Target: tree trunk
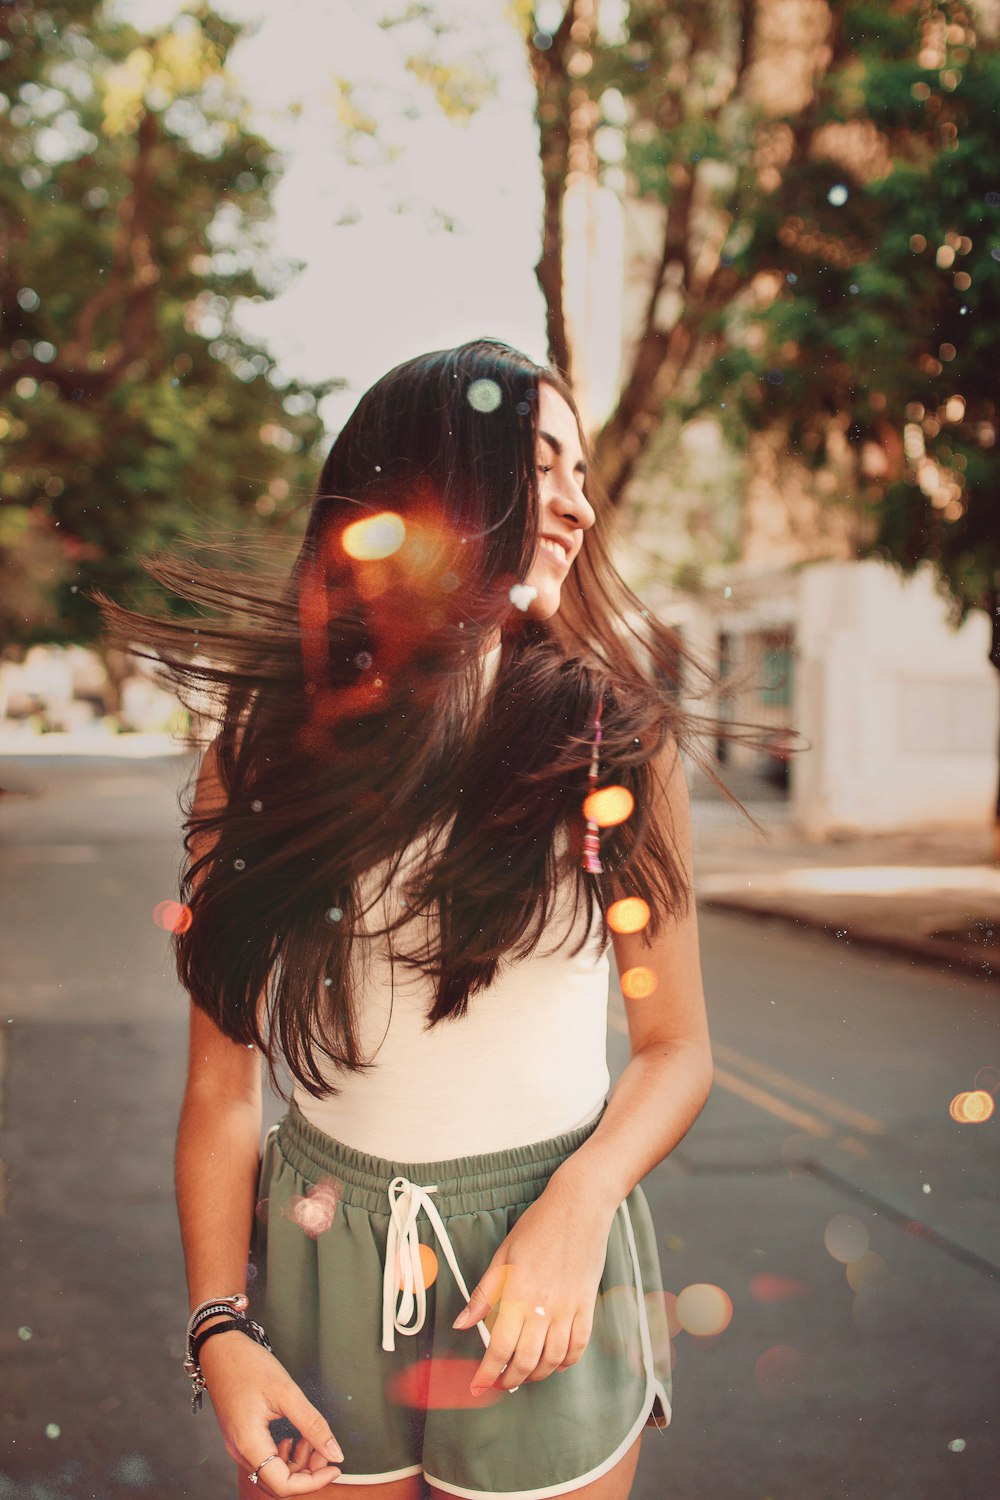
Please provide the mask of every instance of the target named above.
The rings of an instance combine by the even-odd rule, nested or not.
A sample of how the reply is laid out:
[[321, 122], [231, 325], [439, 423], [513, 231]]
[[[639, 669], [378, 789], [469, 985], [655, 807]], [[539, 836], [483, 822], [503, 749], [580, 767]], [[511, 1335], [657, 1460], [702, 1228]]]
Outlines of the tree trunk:
[[[989, 658], [993, 666], [1000, 672], [1000, 572], [996, 576], [995, 586], [990, 592], [988, 605], [991, 619], [991, 641]], [[1000, 744], [998, 744], [998, 781], [994, 828], [994, 860], [1000, 864]]]

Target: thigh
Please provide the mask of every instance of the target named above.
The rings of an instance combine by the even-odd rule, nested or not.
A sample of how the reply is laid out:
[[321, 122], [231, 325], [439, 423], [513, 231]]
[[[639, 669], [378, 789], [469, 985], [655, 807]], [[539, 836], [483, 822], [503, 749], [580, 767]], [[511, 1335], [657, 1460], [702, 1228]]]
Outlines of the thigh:
[[[548, 1500], [593, 1500], [628, 1500], [639, 1459], [642, 1439], [641, 1435], [625, 1455], [606, 1475], [577, 1489], [550, 1496]], [[430, 1500], [454, 1500], [454, 1496], [431, 1485], [429, 1489]]]

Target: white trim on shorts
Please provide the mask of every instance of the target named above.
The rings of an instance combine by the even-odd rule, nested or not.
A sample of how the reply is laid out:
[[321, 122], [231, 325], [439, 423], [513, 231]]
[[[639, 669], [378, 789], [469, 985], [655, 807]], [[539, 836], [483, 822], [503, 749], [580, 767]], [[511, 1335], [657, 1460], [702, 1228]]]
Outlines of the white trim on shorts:
[[627, 1201], [623, 1201], [620, 1206], [624, 1216], [626, 1234], [633, 1266], [639, 1316], [639, 1331], [646, 1378], [646, 1386], [640, 1414], [622, 1441], [607, 1459], [583, 1475], [547, 1486], [511, 1491], [473, 1489], [443, 1481], [424, 1471], [425, 1480], [443, 1492], [460, 1497], [464, 1500], [478, 1500], [484, 1496], [495, 1496], [499, 1500], [546, 1500], [580, 1488], [607, 1474], [624, 1457], [644, 1428], [658, 1397], [667, 1424], [671, 1417], [671, 1405], [663, 1384], [655, 1375], [652, 1354], [652, 1344], [636, 1243]]
[[342, 1472], [335, 1480], [331, 1481], [331, 1487], [341, 1483], [357, 1485], [371, 1485], [416, 1476], [423, 1474], [422, 1466], [418, 1464], [395, 1471], [375, 1474], [353, 1474]]

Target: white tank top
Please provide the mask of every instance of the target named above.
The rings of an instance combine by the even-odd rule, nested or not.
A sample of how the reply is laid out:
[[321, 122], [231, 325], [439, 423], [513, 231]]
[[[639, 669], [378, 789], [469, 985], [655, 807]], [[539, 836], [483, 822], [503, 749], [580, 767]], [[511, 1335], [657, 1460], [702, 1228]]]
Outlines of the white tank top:
[[[352, 976], [361, 1054], [375, 1063], [367, 1073], [330, 1072], [329, 1079], [341, 1092], [318, 1100], [296, 1083], [292, 1097], [304, 1117], [325, 1134], [364, 1153], [401, 1163], [432, 1162], [515, 1148], [566, 1133], [597, 1118], [606, 1100], [610, 1082], [606, 1051], [609, 963], [596, 908], [586, 942], [576, 957], [570, 956], [584, 931], [586, 915], [582, 904], [570, 931], [575, 877], [570, 874], [557, 894], [543, 939], [528, 959], [501, 965], [493, 985], [472, 995], [466, 1015], [423, 1029], [434, 1000], [434, 984], [418, 970], [392, 962], [386, 937], [355, 936]], [[412, 857], [407, 855], [383, 900], [371, 901], [383, 881], [385, 866], [368, 874], [359, 885], [360, 908], [372, 905], [361, 924], [375, 930], [400, 911], [401, 892]], [[406, 927], [393, 936], [397, 948], [416, 946]]]

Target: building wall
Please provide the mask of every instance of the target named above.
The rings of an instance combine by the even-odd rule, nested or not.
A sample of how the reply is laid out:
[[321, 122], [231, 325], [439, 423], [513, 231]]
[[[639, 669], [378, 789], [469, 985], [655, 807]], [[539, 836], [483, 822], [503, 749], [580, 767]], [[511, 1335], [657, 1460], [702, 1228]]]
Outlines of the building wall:
[[834, 831], [872, 831], [950, 823], [981, 824], [992, 819], [996, 790], [1000, 720], [1000, 679], [988, 661], [989, 623], [982, 613], [973, 614], [957, 632], [949, 626], [946, 607], [934, 589], [929, 569], [905, 580], [886, 566], [873, 561], [860, 563], [826, 562], [805, 567], [798, 574], [793, 722], [813, 746], [793, 762], [791, 789], [792, 813], [808, 836], [820, 839]]

